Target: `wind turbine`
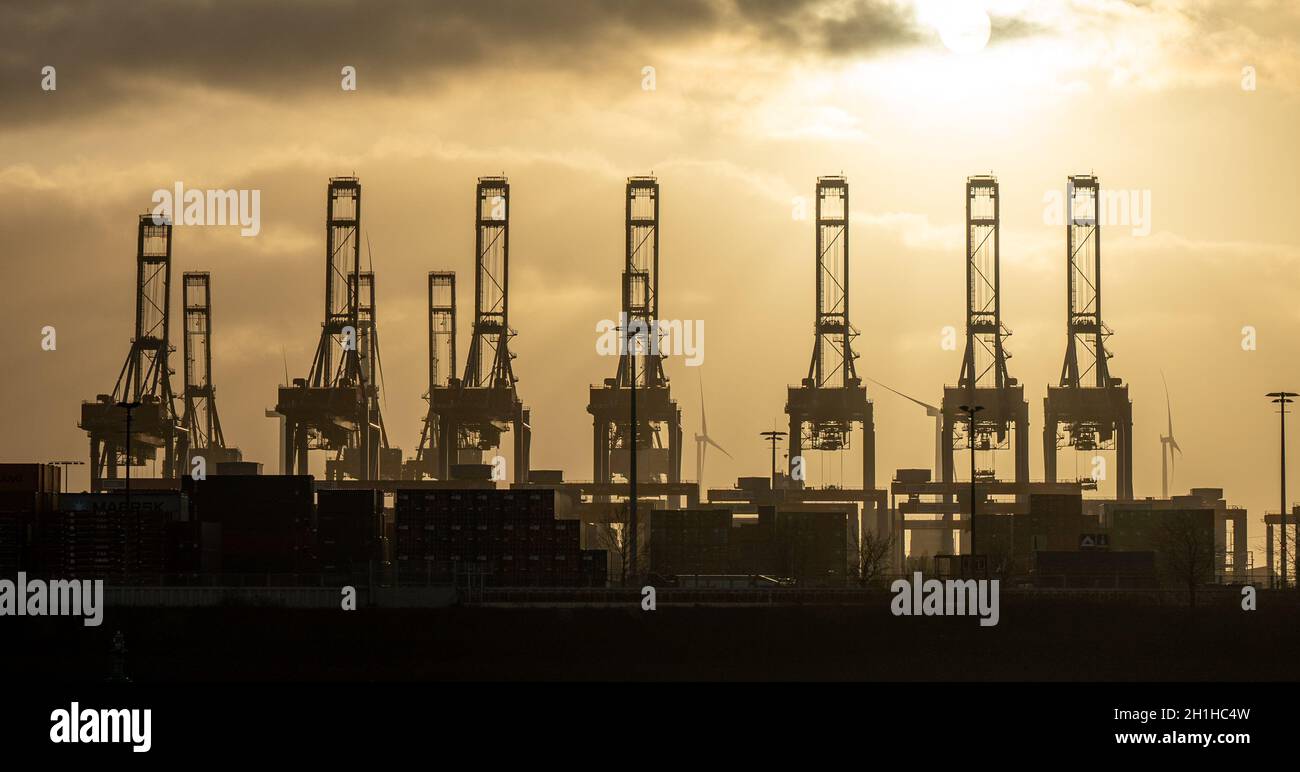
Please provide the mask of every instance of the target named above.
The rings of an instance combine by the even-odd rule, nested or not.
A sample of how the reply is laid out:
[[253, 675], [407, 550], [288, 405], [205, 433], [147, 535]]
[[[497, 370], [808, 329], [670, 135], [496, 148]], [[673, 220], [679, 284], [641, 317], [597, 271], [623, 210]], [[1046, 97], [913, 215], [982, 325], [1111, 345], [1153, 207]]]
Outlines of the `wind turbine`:
[[1162, 470], [1162, 498], [1169, 499], [1169, 474], [1172, 470], [1174, 465], [1174, 452], [1182, 453], [1181, 449], [1173, 435], [1171, 406], [1167, 382], [1162, 371], [1162, 381], [1164, 385], [1166, 396], [1168, 427], [1167, 434], [1161, 436]]
[[941, 453], [943, 422], [942, 409], [900, 392], [885, 384], [869, 377], [866, 379], [879, 386], [924, 408], [927, 415], [935, 419], [935, 432], [934, 453], [933, 480], [938, 480], [941, 473], [942, 462]]
[[704, 461], [708, 445], [712, 445], [729, 458], [733, 458], [730, 454], [708, 435], [706, 414], [705, 413], [702, 378], [700, 383], [701, 401], [701, 431], [693, 436], [697, 446], [696, 473], [697, 484], [703, 489]]

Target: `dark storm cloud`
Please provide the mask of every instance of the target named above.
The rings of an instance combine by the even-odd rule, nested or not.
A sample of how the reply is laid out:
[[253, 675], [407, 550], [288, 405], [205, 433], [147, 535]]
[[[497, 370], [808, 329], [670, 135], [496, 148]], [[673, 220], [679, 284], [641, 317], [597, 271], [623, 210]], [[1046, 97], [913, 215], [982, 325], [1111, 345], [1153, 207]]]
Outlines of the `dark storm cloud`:
[[[720, 35], [750, 35], [758, 46], [790, 56], [833, 58], [864, 55], [933, 39], [932, 31], [918, 26], [911, 8], [889, 0], [861, 0], [847, 4], [825, 0], [468, 0], [282, 1], [179, 2], [175, 0], [72, 2], [54, 1], [0, 6], [0, 29], [5, 37], [0, 53], [0, 125], [18, 126], [84, 117], [110, 106], [145, 110], [172, 86], [200, 86], [276, 99], [291, 99], [338, 92], [341, 67], [357, 66], [359, 88], [381, 92], [458, 77], [488, 67], [510, 68], [522, 77], [544, 68], [603, 73], [614, 63], [635, 54], [636, 63], [664, 47]], [[994, 39], [1032, 32], [1016, 19], [994, 19]], [[58, 93], [41, 91], [41, 67], [57, 67]]]
[[[776, 45], [813, 46], [809, 53], [852, 53], [909, 38], [905, 17], [888, 2], [860, 2], [843, 23], [830, 24], [815, 17], [817, 2], [758, 0], [446, 0], [436, 3], [402, 0], [367, 2], [264, 2], [181, 3], [170, 0], [145, 0], [141, 2], [10, 4], [0, 9], [0, 25], [7, 39], [0, 60], [0, 97], [9, 123], [80, 115], [106, 106], [142, 100], [141, 83], [203, 84], [213, 88], [275, 96], [298, 96], [317, 90], [338, 90], [339, 69], [345, 64], [356, 65], [362, 89], [391, 89], [431, 75], [448, 75], [488, 66], [579, 69], [598, 66], [628, 50], [648, 53], [658, 46], [745, 27], [755, 29], [760, 40]], [[40, 90], [40, 69], [49, 64], [58, 70], [58, 99]]]
[[[928, 26], [918, 23], [912, 6], [889, 0], [859, 0], [844, 6], [820, 0], [735, 0], [736, 14], [765, 42], [780, 46], [788, 52], [831, 58], [867, 55], [890, 49], [936, 41], [937, 33]], [[992, 43], [1039, 34], [1048, 30], [1033, 22], [1016, 17], [991, 16], [991, 39]]]
[[925, 38], [925, 32], [918, 28], [912, 10], [889, 0], [860, 0], [829, 16], [825, 14], [827, 3], [816, 0], [736, 0], [736, 11], [765, 41], [814, 55], [834, 57], [872, 53], [882, 49], [916, 43]]
[[[516, 67], [584, 67], [637, 39], [644, 44], [683, 37], [715, 27], [722, 7], [717, 0], [482, 0], [331, 2], [236, 0], [232, 2], [184, 3], [167, 0], [120, 2], [10, 4], [0, 8], [0, 27], [6, 39], [0, 57], [0, 100], [9, 123], [75, 115], [133, 99], [131, 90], [147, 79], [180, 85], [200, 83], [212, 87], [276, 96], [291, 96], [326, 88], [337, 90], [342, 65], [356, 65], [361, 87], [386, 89], [437, 73], [450, 74], [496, 63]], [[57, 67], [59, 98], [40, 90], [40, 71], [45, 64]]]

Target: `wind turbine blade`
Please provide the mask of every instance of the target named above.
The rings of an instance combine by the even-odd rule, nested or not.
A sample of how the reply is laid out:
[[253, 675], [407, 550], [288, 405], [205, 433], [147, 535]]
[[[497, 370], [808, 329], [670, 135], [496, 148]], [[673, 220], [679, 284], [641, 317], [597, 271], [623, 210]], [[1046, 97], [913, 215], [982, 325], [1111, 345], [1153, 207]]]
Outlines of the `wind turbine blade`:
[[1172, 416], [1170, 396], [1167, 383], [1163, 371], [1161, 371], [1162, 381], [1166, 395], [1167, 417], [1167, 435], [1172, 439]]
[[934, 457], [933, 475], [933, 479], [937, 481], [941, 474], [942, 466], [942, 455], [941, 451], [943, 432], [943, 421], [941, 412], [935, 411], [935, 418]]
[[703, 385], [701, 376], [700, 385], [701, 411], [701, 434], [707, 436], [707, 422], [705, 410]]
[[866, 379], [899, 396], [925, 408], [930, 411], [938, 411], [939, 408], [924, 402], [901, 392], [891, 387], [872, 378], [868, 377]]
[[721, 452], [729, 458], [733, 458], [729, 452], [727, 451], [715, 441], [712, 438], [705, 436], [704, 441], [706, 445], [711, 445], [717, 448]]

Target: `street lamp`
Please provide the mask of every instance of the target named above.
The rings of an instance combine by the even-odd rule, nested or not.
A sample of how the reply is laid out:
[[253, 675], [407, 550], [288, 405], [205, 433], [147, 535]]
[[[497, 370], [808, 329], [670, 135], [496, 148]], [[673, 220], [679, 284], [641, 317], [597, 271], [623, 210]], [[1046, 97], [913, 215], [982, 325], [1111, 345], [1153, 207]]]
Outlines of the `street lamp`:
[[60, 492], [66, 492], [67, 484], [67, 468], [71, 465], [85, 465], [86, 462], [80, 461], [62, 460], [64, 461], [53, 461], [47, 462], [47, 465], [54, 466], [61, 466], [62, 468]]
[[984, 408], [980, 405], [969, 406], [960, 404], [959, 409], [968, 415], [968, 443], [970, 450], [970, 481], [971, 489], [970, 518], [970, 549], [972, 574], [975, 570], [976, 550], [975, 524], [976, 504], [976, 469], [975, 452], [976, 448], [975, 433], [975, 414]]
[[[629, 475], [630, 485], [627, 545], [633, 573], [633, 580], [637, 575], [639, 561], [638, 548], [637, 473], [638, 431], [636, 393], [637, 369], [637, 356], [645, 351], [639, 335], [648, 332], [644, 323], [629, 319], [626, 324], [627, 342], [630, 355], [626, 359], [629, 365], [630, 406]], [[624, 577], [628, 573], [624, 565]]]
[[777, 443], [780, 438], [787, 436], [786, 432], [774, 430], [760, 433], [761, 436], [769, 440], [771, 444], [771, 484], [774, 491], [777, 487], [777, 467], [776, 463], [777, 451]]
[[1292, 398], [1300, 395], [1295, 393], [1284, 391], [1268, 393], [1266, 396], [1271, 398], [1272, 403], [1279, 404], [1280, 426], [1280, 502], [1281, 546], [1281, 581], [1284, 589], [1287, 584], [1287, 571], [1286, 484], [1285, 425], [1286, 406], [1294, 402]]

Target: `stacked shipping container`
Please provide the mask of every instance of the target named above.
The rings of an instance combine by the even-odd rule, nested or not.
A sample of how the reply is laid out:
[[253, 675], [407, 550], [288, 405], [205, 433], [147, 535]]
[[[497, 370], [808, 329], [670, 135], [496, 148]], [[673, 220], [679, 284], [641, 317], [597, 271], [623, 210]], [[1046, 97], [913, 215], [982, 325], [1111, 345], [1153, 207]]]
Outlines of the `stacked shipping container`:
[[37, 529], [41, 520], [49, 514], [56, 502], [60, 485], [60, 471], [58, 467], [39, 464], [8, 464], [0, 464], [0, 575], [10, 575], [20, 571], [28, 571], [35, 568]]
[[848, 577], [847, 513], [827, 512], [795, 512], [777, 512], [775, 533], [775, 547], [781, 576], [792, 578], [802, 585], [831, 587], [844, 586]]
[[317, 492], [317, 549], [321, 570], [330, 573], [364, 574], [372, 561], [382, 560], [381, 547], [383, 508], [383, 493], [375, 490], [322, 490]]
[[554, 490], [398, 490], [395, 501], [395, 558], [399, 582], [448, 581], [463, 573], [478, 573], [494, 586], [604, 586], [605, 560], [603, 551], [580, 550], [580, 522], [555, 519]]
[[848, 575], [848, 514], [838, 512], [806, 511], [778, 512], [769, 507], [761, 507], [756, 521], [746, 524], [733, 524], [730, 510], [656, 510], [650, 513], [649, 571], [662, 576], [716, 575], [720, 574], [777, 576], [792, 579], [806, 586], [844, 586]]
[[202, 480], [185, 477], [184, 485], [190, 496], [195, 518], [207, 527], [203, 533], [216, 535], [213, 525], [219, 526], [221, 572], [249, 574], [274, 573], [292, 574], [316, 571], [312, 477], [307, 475], [287, 476], [216, 476]]
[[714, 575], [728, 573], [730, 561], [728, 555], [732, 516], [730, 510], [658, 510], [650, 513], [650, 529], [649, 548], [651, 571], [665, 576], [688, 575]]
[[36, 567], [45, 576], [72, 579], [102, 579], [113, 584], [162, 582], [164, 576], [194, 570], [193, 557], [197, 552], [197, 534], [194, 523], [188, 516], [188, 503], [184, 494], [151, 492], [126, 494], [62, 494], [55, 509], [42, 518], [39, 528], [39, 556]]

